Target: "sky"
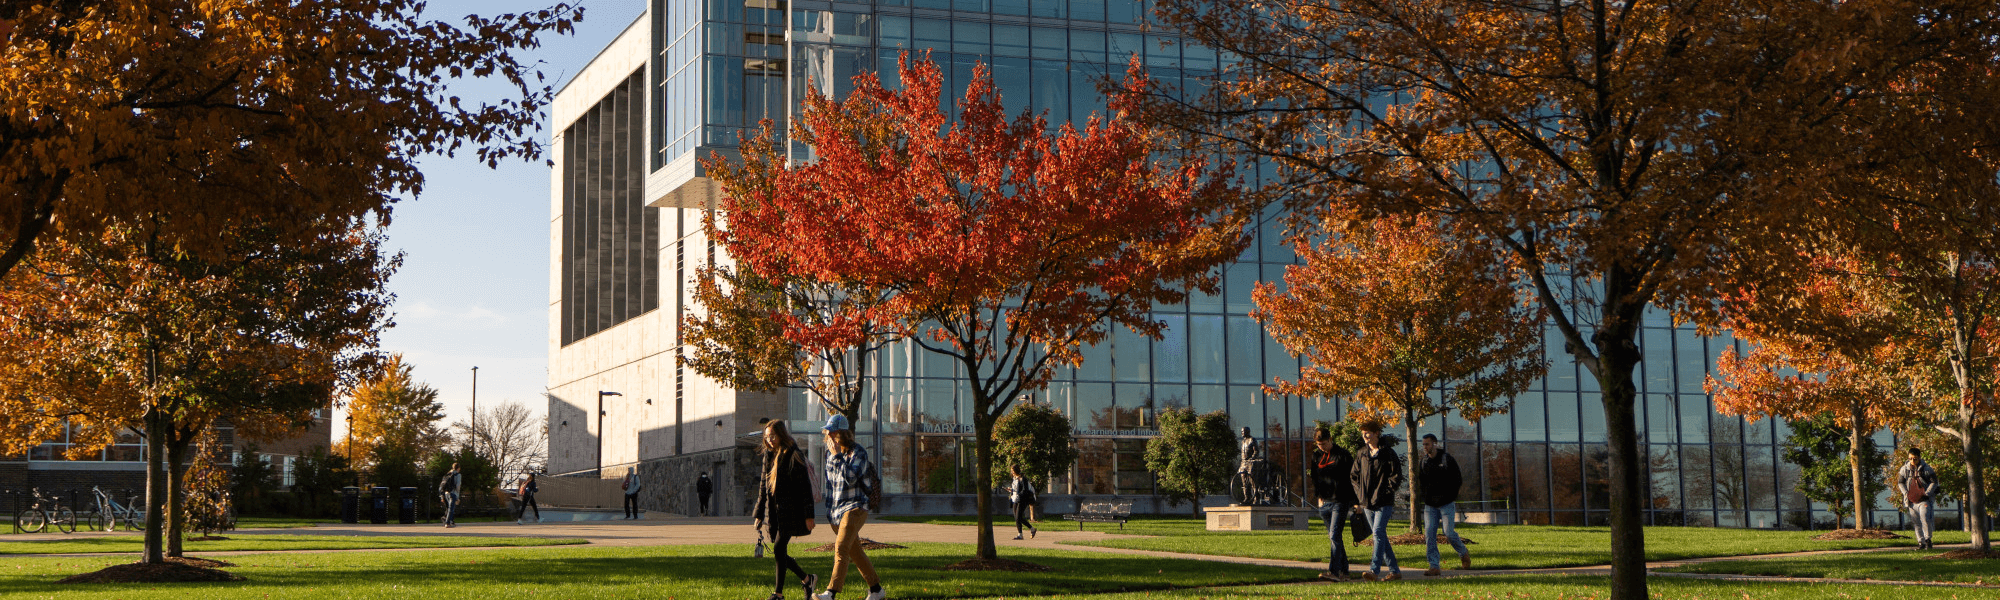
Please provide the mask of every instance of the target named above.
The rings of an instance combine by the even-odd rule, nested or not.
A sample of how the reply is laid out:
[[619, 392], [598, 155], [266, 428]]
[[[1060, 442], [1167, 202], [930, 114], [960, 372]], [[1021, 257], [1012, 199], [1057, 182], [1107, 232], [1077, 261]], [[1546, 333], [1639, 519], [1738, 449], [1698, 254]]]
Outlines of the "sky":
[[[396, 203], [388, 230], [389, 246], [404, 253], [403, 267], [390, 279], [389, 288], [396, 296], [394, 326], [381, 335], [381, 351], [403, 354], [416, 379], [438, 390], [449, 423], [468, 420], [473, 394], [473, 367], [477, 366], [477, 400], [487, 409], [506, 402], [521, 403], [537, 416], [546, 414], [549, 280], [550, 169], [543, 160], [507, 162], [491, 170], [466, 152], [457, 158], [431, 157], [420, 164], [427, 180], [422, 195]], [[583, 18], [572, 35], [545, 37], [543, 46], [520, 55], [524, 63], [541, 62], [540, 68], [556, 89], [589, 62], [599, 50], [642, 13], [647, 0], [582, 0]], [[553, 0], [430, 0], [424, 16], [457, 24], [465, 14], [491, 15], [539, 10], [554, 5]], [[512, 90], [505, 82], [460, 80], [450, 90], [466, 100], [496, 101]], [[334, 436], [345, 435], [344, 413], [336, 409]], [[546, 144], [550, 137], [545, 112], [539, 137]]]

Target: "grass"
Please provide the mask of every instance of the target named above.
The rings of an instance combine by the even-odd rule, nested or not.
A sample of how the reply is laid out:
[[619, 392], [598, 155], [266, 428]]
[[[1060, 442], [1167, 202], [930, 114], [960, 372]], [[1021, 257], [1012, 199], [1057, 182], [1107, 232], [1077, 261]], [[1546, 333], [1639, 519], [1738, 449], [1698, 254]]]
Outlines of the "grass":
[[[1608, 578], [1599, 576], [1488, 576], [1424, 582], [1358, 583], [1279, 585], [1160, 592], [1083, 595], [1077, 594], [1050, 596], [1044, 600], [1477, 600], [1500, 599], [1607, 600]], [[1993, 597], [1990, 590], [1962, 588], [1856, 584], [1829, 584], [1738, 582], [1655, 577], [1648, 580], [1649, 600], [1967, 600]]]
[[1667, 572], [1756, 575], [1864, 580], [1974, 583], [2000, 584], [2000, 560], [1949, 560], [1928, 558], [1939, 555], [1943, 551], [1909, 551], [1851, 555], [1826, 555], [1777, 559], [1726, 561], [1695, 564], [1660, 570]]
[[[141, 600], [184, 600], [189, 597], [269, 598], [276, 600], [315, 598], [478, 598], [482, 600], [569, 598], [673, 598], [677, 600], [738, 600], [769, 595], [773, 574], [773, 560], [752, 558], [749, 543], [732, 545], [513, 549], [420, 553], [268, 554], [228, 557], [239, 566], [226, 569], [248, 578], [248, 582], [159, 585], [64, 585], [52, 581], [126, 560], [100, 557], [13, 559], [0, 566], [0, 587], [12, 597], [115, 598]], [[914, 544], [908, 549], [874, 551], [870, 554], [892, 598], [1017, 597], [1295, 581], [1313, 576], [1308, 571], [1059, 550], [1011, 550], [1002, 556], [1053, 567], [1050, 573], [956, 572], [936, 569], [969, 557], [973, 547], [963, 544]], [[829, 574], [832, 559], [829, 553], [800, 552], [796, 555], [808, 573]], [[787, 591], [793, 599], [800, 594], [795, 584]], [[860, 587], [857, 574], [849, 585]]]
[[240, 529], [289, 528], [307, 528], [322, 525], [338, 525], [337, 520], [281, 517], [238, 517], [236, 526]]
[[[446, 536], [374, 536], [248, 535], [232, 536], [225, 533], [230, 539], [217, 541], [186, 541], [183, 548], [190, 552], [262, 551], [433, 548], [504, 546], [537, 546], [583, 544], [586, 540], [573, 538]], [[143, 551], [143, 536], [135, 533], [127, 535], [91, 537], [46, 541], [0, 542], [0, 555], [27, 554], [70, 554], [124, 552], [137, 553]]]
[[[1314, 518], [1310, 532], [1208, 532], [1203, 521], [1187, 517], [1152, 517], [1134, 517], [1124, 533], [1156, 537], [1066, 543], [1070, 544], [1198, 554], [1325, 562], [1328, 550], [1323, 521]], [[1459, 525], [1459, 533], [1477, 542], [1469, 546], [1476, 569], [1546, 568], [1609, 564], [1609, 527], [1505, 525]], [[1915, 540], [1873, 540], [1813, 541], [1814, 532], [1691, 527], [1646, 527], [1647, 557], [1648, 561], [1915, 545]], [[1400, 567], [1421, 570], [1426, 567], [1423, 546], [1396, 546]], [[1370, 561], [1371, 546], [1348, 546], [1349, 562], [1364, 566]], [[973, 525], [974, 517], [923, 517], [910, 520], [938, 524]], [[1937, 543], [1961, 543], [1968, 540], [1966, 533], [1942, 531], [1936, 534]], [[1075, 527], [1071, 522], [1051, 520], [1041, 524], [1052, 532]], [[1446, 568], [1456, 565], [1455, 554], [1447, 547], [1439, 547]], [[1395, 522], [1390, 532], [1403, 533], [1408, 522]], [[1089, 524], [1088, 530], [1105, 531], [1103, 524]], [[1116, 524], [1108, 531], [1118, 533]]]

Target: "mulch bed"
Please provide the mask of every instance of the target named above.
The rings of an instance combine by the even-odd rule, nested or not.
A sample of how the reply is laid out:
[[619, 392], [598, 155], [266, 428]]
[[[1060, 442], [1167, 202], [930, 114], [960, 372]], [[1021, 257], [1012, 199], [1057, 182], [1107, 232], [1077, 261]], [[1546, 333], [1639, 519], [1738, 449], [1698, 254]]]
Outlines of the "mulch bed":
[[1053, 570], [1049, 567], [1030, 563], [1005, 559], [979, 559], [975, 558], [939, 568], [948, 571], [995, 571], [1018, 572], [1049, 572]]
[[[900, 545], [878, 542], [866, 538], [862, 538], [861, 543], [862, 550], [904, 549], [908, 547]], [[808, 548], [807, 551], [816, 552], [833, 552], [835, 548], [834, 544], [829, 543], [824, 545]]]
[[231, 567], [237, 566], [235, 564], [225, 561], [213, 559], [196, 557], [167, 557], [166, 561], [180, 563], [198, 567], [214, 568]]
[[222, 541], [232, 539], [224, 536], [204, 535], [206, 536], [186, 538], [186, 541]]
[[94, 572], [76, 575], [62, 579], [57, 583], [154, 583], [243, 581], [244, 577], [209, 567], [204, 564], [228, 564], [205, 559], [170, 558], [166, 562], [154, 564], [134, 563], [116, 565]]
[[[1389, 537], [1393, 545], [1401, 545], [1408, 546], [1425, 544], [1424, 534], [1419, 533], [1408, 533]], [[1374, 546], [1374, 538], [1371, 537], [1355, 544], [1359, 546]], [[1468, 546], [1478, 544], [1469, 537], [1460, 536], [1460, 541]], [[1449, 545], [1448, 538], [1439, 534], [1436, 541], [1441, 545]]]
[[1908, 539], [1908, 537], [1883, 529], [1836, 529], [1811, 538], [1817, 541], [1830, 541], [1868, 539]]
[[1925, 557], [1927, 559], [1964, 560], [1989, 559], [2000, 559], [2000, 550], [1992, 550], [1982, 551], [1975, 549], [1958, 549], [1938, 555]]

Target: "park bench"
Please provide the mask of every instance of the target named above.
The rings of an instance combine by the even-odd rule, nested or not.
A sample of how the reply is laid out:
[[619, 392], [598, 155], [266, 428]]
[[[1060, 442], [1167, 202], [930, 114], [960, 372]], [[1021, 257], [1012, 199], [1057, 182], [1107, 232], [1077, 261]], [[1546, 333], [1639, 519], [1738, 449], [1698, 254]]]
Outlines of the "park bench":
[[1119, 501], [1098, 501], [1081, 503], [1077, 512], [1063, 516], [1065, 519], [1076, 521], [1081, 532], [1084, 522], [1116, 523], [1122, 528], [1131, 515], [1132, 504], [1128, 499]]

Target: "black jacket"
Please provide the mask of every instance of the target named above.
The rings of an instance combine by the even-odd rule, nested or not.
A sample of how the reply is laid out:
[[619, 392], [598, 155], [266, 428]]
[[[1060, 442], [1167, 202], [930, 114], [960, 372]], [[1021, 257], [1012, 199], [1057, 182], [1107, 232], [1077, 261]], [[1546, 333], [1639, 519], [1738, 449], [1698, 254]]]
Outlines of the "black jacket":
[[705, 496], [711, 494], [713, 490], [711, 480], [705, 475], [699, 478], [696, 484], [697, 493]]
[[1392, 448], [1383, 445], [1372, 458], [1365, 449], [1358, 453], [1351, 471], [1354, 486], [1360, 505], [1372, 509], [1378, 509], [1396, 504], [1395, 495], [1405, 481], [1400, 459]]
[[1321, 501], [1331, 501], [1347, 506], [1355, 506], [1357, 499], [1352, 479], [1353, 457], [1347, 450], [1336, 445], [1330, 453], [1320, 453], [1315, 451], [1311, 462], [1308, 466], [1314, 498]]
[[805, 522], [813, 517], [815, 508], [812, 495], [809, 468], [797, 451], [785, 455], [773, 481], [771, 477], [770, 457], [766, 458], [760, 473], [765, 474], [758, 488], [758, 496], [751, 515], [762, 522], [762, 529], [767, 537], [775, 540], [780, 532], [794, 537], [810, 534]]
[[1462, 483], [1462, 473], [1454, 457], [1441, 449], [1435, 458], [1427, 457], [1420, 463], [1418, 472], [1419, 488], [1424, 504], [1434, 507], [1440, 507], [1456, 502]]

